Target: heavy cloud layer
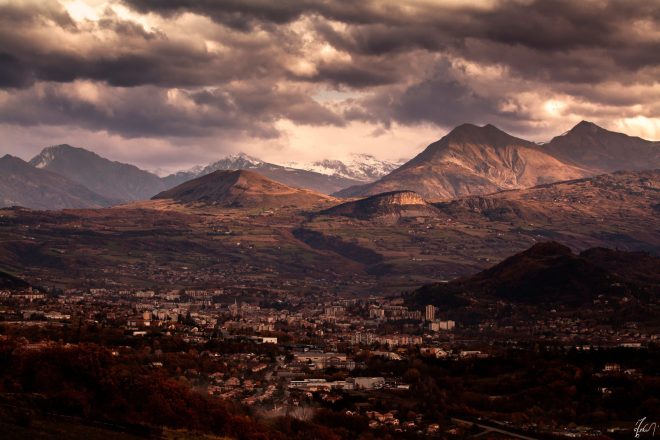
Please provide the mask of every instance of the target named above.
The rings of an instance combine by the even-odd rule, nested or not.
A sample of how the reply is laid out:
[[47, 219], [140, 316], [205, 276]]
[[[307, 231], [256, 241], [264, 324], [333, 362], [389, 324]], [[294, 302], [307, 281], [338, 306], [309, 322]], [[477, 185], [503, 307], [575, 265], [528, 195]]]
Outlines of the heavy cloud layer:
[[[121, 139], [146, 138], [177, 144], [218, 145], [217, 138], [232, 139], [232, 149], [243, 142], [254, 150], [262, 140], [279, 142], [282, 153], [298, 127], [333, 127], [337, 130], [350, 130], [355, 124], [370, 125], [374, 134], [396, 127], [435, 126], [439, 133], [461, 122], [492, 123], [520, 135], [551, 136], [579, 119], [590, 119], [605, 126], [649, 137], [660, 138], [660, 3], [646, 0], [489, 0], [464, 2], [457, 0], [365, 1], [331, 0], [163, 0], [155, 2], [146, 0], [0, 0], [0, 131], [20, 127], [70, 127]], [[318, 139], [308, 147], [320, 156], [330, 156], [334, 147]], [[359, 139], [353, 149], [360, 151]], [[5, 147], [14, 152], [19, 146]]]

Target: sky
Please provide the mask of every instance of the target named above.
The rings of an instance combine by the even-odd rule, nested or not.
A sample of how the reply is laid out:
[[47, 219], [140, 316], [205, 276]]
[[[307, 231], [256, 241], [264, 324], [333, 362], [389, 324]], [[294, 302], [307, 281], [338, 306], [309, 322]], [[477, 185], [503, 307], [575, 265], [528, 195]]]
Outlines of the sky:
[[655, 140], [660, 139], [660, 0], [395, 0], [0, 0], [0, 151], [29, 159], [47, 145], [66, 143], [95, 151], [106, 157], [147, 168], [170, 171], [208, 163], [229, 154], [243, 152], [278, 163], [347, 158], [352, 153], [368, 153], [387, 160], [408, 159], [461, 123], [493, 124], [508, 132], [535, 141], [546, 141], [585, 119], [616, 131]]

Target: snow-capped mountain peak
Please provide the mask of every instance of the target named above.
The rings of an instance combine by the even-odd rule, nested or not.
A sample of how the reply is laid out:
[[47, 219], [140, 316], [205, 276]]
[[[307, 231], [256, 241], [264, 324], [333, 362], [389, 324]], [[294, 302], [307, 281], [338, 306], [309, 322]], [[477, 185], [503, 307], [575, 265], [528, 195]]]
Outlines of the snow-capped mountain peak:
[[230, 155], [207, 165], [197, 165], [187, 170], [183, 170], [166, 177], [165, 180], [175, 185], [187, 180], [206, 175], [219, 170], [239, 170], [260, 168], [271, 165], [259, 159], [242, 152]]
[[241, 152], [236, 154], [230, 155], [211, 164], [203, 168], [201, 174], [207, 174], [214, 171], [220, 170], [243, 169], [247, 169], [256, 168], [265, 165], [263, 161], [257, 158], [253, 157]]
[[232, 162], [243, 161], [251, 163], [255, 165], [259, 165], [265, 163], [259, 159], [242, 152], [240, 152], [225, 157], [225, 158], [221, 160]]
[[[241, 152], [227, 156], [206, 166], [198, 166], [186, 171], [180, 171], [164, 178], [165, 182], [172, 187], [185, 181], [221, 170], [254, 170], [276, 180], [278, 175], [283, 183], [301, 187], [309, 187], [318, 191], [330, 193], [336, 191], [336, 188], [362, 182], [371, 182], [377, 180], [400, 166], [404, 161], [384, 161], [367, 154], [354, 154], [346, 161], [327, 159], [309, 164], [291, 163], [284, 163], [280, 164], [270, 163]], [[331, 182], [321, 184], [318, 182]], [[327, 179], [319, 175], [327, 176]]]
[[376, 180], [383, 176], [388, 174], [401, 165], [404, 161], [397, 161], [397, 162], [381, 160], [367, 154], [352, 154], [347, 161], [333, 160], [327, 159], [315, 162], [310, 165], [302, 166], [306, 169], [328, 175], [332, 175], [344, 177], [360, 181], [368, 182]]

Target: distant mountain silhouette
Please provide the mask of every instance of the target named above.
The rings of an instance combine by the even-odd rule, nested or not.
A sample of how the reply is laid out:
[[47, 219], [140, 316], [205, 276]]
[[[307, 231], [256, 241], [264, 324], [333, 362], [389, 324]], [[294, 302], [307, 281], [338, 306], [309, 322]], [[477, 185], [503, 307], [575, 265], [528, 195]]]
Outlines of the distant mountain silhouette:
[[269, 208], [289, 206], [308, 207], [334, 200], [332, 198], [312, 191], [290, 187], [260, 175], [256, 172], [244, 170], [235, 170], [233, 171], [216, 171], [212, 173], [186, 182], [172, 189], [163, 192], [155, 196], [154, 199], [169, 199], [186, 204], [197, 203], [207, 205], [215, 205], [225, 207], [250, 207]]
[[148, 199], [166, 188], [166, 184], [156, 175], [140, 169], [132, 165], [111, 161], [83, 148], [78, 148], [64, 144], [46, 148], [29, 162], [33, 166], [60, 174], [87, 187], [93, 191], [106, 197], [126, 202], [130, 201]]
[[555, 137], [547, 144], [543, 146], [542, 150], [551, 154], [559, 159], [571, 164], [590, 169], [595, 173], [611, 172], [621, 170], [644, 170], [660, 168], [660, 142], [653, 142], [604, 129], [593, 123], [586, 121], [582, 121], [565, 134]]
[[[363, 197], [397, 191], [414, 191], [428, 201], [445, 201], [467, 196], [490, 194], [498, 191], [527, 188], [542, 184], [577, 179], [620, 170], [646, 170], [660, 168], [660, 143], [606, 130], [590, 122], [582, 121], [567, 132], [542, 145], [512, 136], [492, 125], [478, 126], [470, 124], [460, 125], [412, 159], [392, 171], [395, 163], [378, 160], [369, 155], [355, 155], [350, 163], [331, 160], [317, 162], [305, 169], [269, 163], [242, 153], [227, 157], [205, 167], [198, 167], [162, 178], [129, 164], [111, 161], [89, 151], [64, 144], [46, 148], [29, 162], [36, 168], [54, 172], [82, 185], [107, 200], [95, 202], [44, 204], [38, 206], [90, 207], [146, 199], [189, 180], [220, 170], [250, 170], [290, 187], [305, 188], [324, 194], [334, 194], [340, 197]], [[363, 183], [381, 176], [377, 181]]]
[[7, 155], [0, 159], [0, 207], [19, 206], [36, 209], [90, 208], [96, 208], [108, 206], [119, 203], [119, 201], [97, 194], [84, 186], [56, 173], [43, 169], [36, 168], [19, 158]]
[[634, 253], [597, 248], [575, 254], [567, 247], [555, 242], [545, 242], [534, 245], [527, 250], [508, 258], [496, 265], [473, 276], [446, 283], [427, 285], [414, 292], [413, 297], [416, 302], [433, 304], [435, 300], [444, 301], [443, 297], [460, 297], [463, 293], [520, 303], [539, 305], [567, 305], [573, 307], [588, 304], [601, 295], [620, 299], [624, 297], [647, 302], [651, 297], [657, 298], [660, 293], [660, 258], [643, 253]]

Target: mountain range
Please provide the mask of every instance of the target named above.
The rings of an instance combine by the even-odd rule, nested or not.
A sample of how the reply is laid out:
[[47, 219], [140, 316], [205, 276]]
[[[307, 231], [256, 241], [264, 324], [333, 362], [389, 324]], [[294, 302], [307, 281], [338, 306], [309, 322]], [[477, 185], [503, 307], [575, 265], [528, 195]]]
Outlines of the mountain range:
[[590, 122], [582, 121], [565, 134], [553, 138], [549, 143], [540, 145], [508, 134], [490, 124], [482, 127], [470, 124], [460, 125], [438, 141], [430, 145], [421, 153], [389, 174], [372, 183], [347, 188], [334, 194], [340, 197], [359, 197], [397, 190], [411, 190], [430, 200], [447, 200], [468, 195], [485, 194], [503, 190], [526, 188], [541, 184], [574, 179], [619, 170], [655, 169], [660, 167], [660, 143], [645, 140], [606, 130]]
[[340, 175], [332, 174], [325, 174], [314, 171], [269, 163], [240, 152], [203, 167], [196, 167], [190, 170], [175, 173], [162, 179], [168, 187], [172, 187], [194, 178], [209, 174], [219, 170], [250, 170], [271, 179], [292, 187], [309, 189], [320, 193], [329, 194], [360, 182], [354, 179]]
[[[379, 165], [379, 161], [369, 156], [364, 156], [367, 163], [354, 161], [350, 166], [334, 160], [344, 172], [335, 174], [329, 168], [325, 174], [314, 171], [269, 163], [242, 153], [226, 157], [207, 166], [199, 166], [162, 177], [129, 164], [109, 160], [85, 149], [63, 144], [45, 148], [28, 162], [11, 156], [4, 159], [4, 167], [12, 164], [12, 172], [0, 175], [0, 207], [18, 205], [35, 209], [52, 209], [104, 207], [141, 200], [146, 200], [161, 192], [172, 188], [184, 182], [221, 170], [250, 170], [288, 186], [329, 194], [344, 188], [365, 181], [350, 178], [343, 175], [380, 175], [376, 169]], [[389, 165], [378, 167], [384, 173]], [[357, 171], [352, 171], [354, 166], [362, 167]]]
[[100, 207], [147, 199], [187, 181], [221, 170], [250, 170], [287, 186], [345, 198], [362, 197], [398, 191], [413, 191], [428, 201], [445, 201], [463, 197], [531, 187], [542, 184], [577, 179], [620, 170], [639, 170], [660, 168], [660, 143], [606, 130], [592, 123], [583, 121], [567, 132], [542, 145], [512, 136], [491, 125], [481, 127], [470, 124], [460, 125], [412, 159], [400, 166], [396, 163], [379, 160], [367, 155], [354, 155], [347, 161], [326, 160], [307, 165], [286, 166], [269, 163], [242, 153], [224, 158], [209, 165], [175, 173], [162, 178], [132, 165], [111, 161], [87, 150], [66, 145], [47, 147], [27, 164], [14, 164], [11, 174], [0, 175], [1, 206], [19, 205], [37, 209]]

